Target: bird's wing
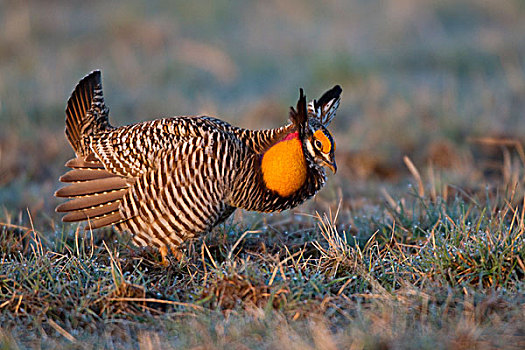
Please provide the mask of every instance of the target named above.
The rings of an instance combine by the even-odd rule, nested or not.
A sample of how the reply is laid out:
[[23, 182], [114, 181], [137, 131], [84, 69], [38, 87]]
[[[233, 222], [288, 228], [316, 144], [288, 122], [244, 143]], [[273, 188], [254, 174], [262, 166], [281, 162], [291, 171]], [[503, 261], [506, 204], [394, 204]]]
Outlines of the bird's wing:
[[173, 117], [125, 126], [106, 132], [95, 135], [91, 138], [91, 148], [107, 170], [116, 174], [127, 177], [139, 177], [146, 172], [150, 171], [165, 154], [194, 138], [203, 136], [213, 130], [201, 130], [190, 117]]
[[192, 138], [165, 154], [159, 161], [157, 167], [141, 175], [125, 195], [121, 203], [120, 212], [125, 220], [119, 224], [120, 228], [129, 230], [134, 236], [135, 243], [140, 246], [177, 246], [183, 241], [199, 233], [208, 231], [224, 218], [226, 212], [232, 212], [231, 207], [226, 204], [224, 199], [228, 194], [233, 169], [239, 165], [239, 150], [243, 147], [240, 143], [225, 133], [214, 132], [202, 137]]
[[66, 222], [82, 221], [89, 220], [87, 228], [97, 228], [118, 223], [126, 219], [119, 210], [123, 198], [130, 189], [143, 175], [155, 171], [164, 155], [174, 152], [185, 152], [187, 146], [192, 140], [207, 134], [198, 129], [187, 117], [164, 119], [123, 127], [94, 135], [90, 137], [89, 145], [91, 153], [84, 155], [79, 155], [66, 163], [71, 170], [59, 179], [68, 185], [60, 189], [54, 194], [58, 197], [64, 197], [70, 200], [57, 206], [56, 211], [66, 213], [62, 220]]

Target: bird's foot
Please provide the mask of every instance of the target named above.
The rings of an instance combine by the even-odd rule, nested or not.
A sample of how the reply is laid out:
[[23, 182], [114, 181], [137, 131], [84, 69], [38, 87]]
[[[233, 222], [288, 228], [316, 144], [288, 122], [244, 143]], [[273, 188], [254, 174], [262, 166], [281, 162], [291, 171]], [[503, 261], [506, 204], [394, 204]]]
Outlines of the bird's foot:
[[171, 251], [172, 256], [179, 262], [184, 258], [184, 254], [178, 249], [175, 247], [171, 246], [169, 250], [167, 246], [163, 246], [159, 248], [159, 251], [161, 255], [162, 260], [160, 264], [162, 266], [167, 267], [170, 265], [170, 261], [168, 257], [169, 252]]

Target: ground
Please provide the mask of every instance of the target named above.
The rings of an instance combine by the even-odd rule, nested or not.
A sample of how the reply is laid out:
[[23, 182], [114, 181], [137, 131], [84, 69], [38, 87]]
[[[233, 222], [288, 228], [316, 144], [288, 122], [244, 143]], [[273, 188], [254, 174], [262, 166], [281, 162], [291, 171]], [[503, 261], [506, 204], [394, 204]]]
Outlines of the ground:
[[[525, 128], [525, 6], [522, 1], [427, 0], [357, 1], [333, 0], [329, 1], [216, 1], [206, 6], [185, 2], [33, 2], [7, 1], [0, 4], [0, 302], [0, 348], [148, 348], [418, 349], [525, 348], [525, 154], [523, 147]], [[241, 211], [209, 234], [185, 245], [185, 258], [162, 267], [158, 252], [140, 249], [112, 230], [84, 231], [78, 225], [62, 224], [53, 209], [60, 201], [52, 196], [72, 152], [63, 134], [65, 102], [80, 77], [96, 68], [102, 68], [106, 100], [115, 126], [178, 114], [208, 114], [244, 127], [263, 128], [285, 124], [288, 106], [295, 104], [301, 86], [312, 99], [338, 83], [344, 88], [340, 110], [330, 128], [337, 143], [338, 174], [329, 176], [327, 185], [315, 199], [289, 212], [267, 215]]]

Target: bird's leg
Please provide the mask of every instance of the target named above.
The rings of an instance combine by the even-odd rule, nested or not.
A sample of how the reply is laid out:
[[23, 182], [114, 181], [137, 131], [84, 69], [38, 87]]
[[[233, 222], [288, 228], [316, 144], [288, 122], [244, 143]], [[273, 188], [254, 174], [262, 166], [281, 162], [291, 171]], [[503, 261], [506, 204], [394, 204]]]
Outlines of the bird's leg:
[[[159, 251], [161, 255], [162, 260], [160, 264], [165, 267], [169, 266], [170, 265], [170, 261], [167, 257], [169, 253], [168, 246], [163, 246], [159, 248]], [[173, 256], [177, 261], [181, 261], [184, 257], [184, 254], [177, 248], [173, 246], [170, 246], [170, 249]]]
[[161, 255], [162, 261], [161, 260], [161, 265], [165, 267], [169, 266], [170, 264], [169, 260], [167, 258], [168, 251], [168, 247], [166, 246], [161, 246], [159, 249], [159, 251]]
[[182, 260], [184, 257], [184, 255], [177, 247], [171, 246], [171, 251], [173, 255], [177, 261], [182, 261]]

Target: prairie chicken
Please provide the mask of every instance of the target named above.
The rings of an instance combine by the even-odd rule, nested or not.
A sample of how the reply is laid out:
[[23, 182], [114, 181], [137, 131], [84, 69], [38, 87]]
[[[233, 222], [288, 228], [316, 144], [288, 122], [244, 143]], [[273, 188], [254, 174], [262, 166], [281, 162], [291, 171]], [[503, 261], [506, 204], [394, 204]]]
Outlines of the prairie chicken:
[[206, 232], [225, 220], [238, 208], [262, 212], [282, 211], [298, 205], [318, 192], [325, 183], [324, 165], [336, 173], [335, 142], [326, 127], [334, 117], [340, 101], [341, 88], [337, 86], [326, 92], [318, 101], [314, 100], [307, 105], [302, 89], [296, 108], [290, 108], [290, 123], [279, 128], [266, 130], [249, 130], [233, 126], [221, 120], [206, 116], [178, 116], [118, 127], [111, 126], [108, 119], [109, 111], [104, 102], [101, 81], [101, 73], [97, 70], [84, 77], [77, 85], [67, 103], [65, 135], [77, 155], [65, 164], [71, 169], [59, 179], [69, 185], [56, 191], [55, 196], [71, 199], [55, 208], [57, 212], [67, 213], [61, 220], [65, 222], [88, 221], [85, 229], [94, 229], [114, 224], [119, 231], [130, 231], [137, 246], [152, 246], [159, 249], [164, 262], [169, 247], [180, 256], [177, 248], [183, 241]]

